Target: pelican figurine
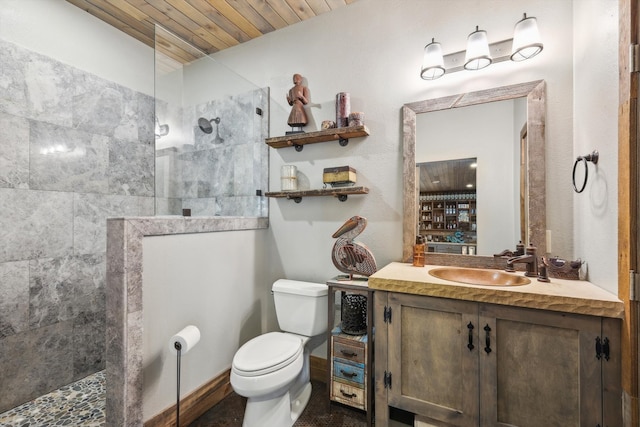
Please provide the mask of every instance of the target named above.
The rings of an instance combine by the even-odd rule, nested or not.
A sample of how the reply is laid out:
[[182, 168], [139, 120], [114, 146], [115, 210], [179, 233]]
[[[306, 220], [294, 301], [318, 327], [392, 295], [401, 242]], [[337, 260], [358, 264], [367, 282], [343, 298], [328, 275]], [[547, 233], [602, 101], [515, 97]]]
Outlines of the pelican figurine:
[[342, 225], [331, 237], [338, 238], [332, 249], [332, 260], [336, 268], [342, 272], [347, 273], [351, 281], [354, 273], [366, 276], [369, 276], [377, 271], [376, 261], [371, 251], [363, 244], [352, 240], [357, 236], [366, 228], [367, 222], [366, 218], [358, 216], [353, 216]]

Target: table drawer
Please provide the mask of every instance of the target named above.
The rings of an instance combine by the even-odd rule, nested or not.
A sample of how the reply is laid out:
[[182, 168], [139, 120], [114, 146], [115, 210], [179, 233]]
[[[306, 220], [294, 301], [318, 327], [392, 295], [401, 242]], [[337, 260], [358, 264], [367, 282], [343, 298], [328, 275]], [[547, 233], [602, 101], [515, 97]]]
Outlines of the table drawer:
[[365, 372], [364, 365], [357, 366], [350, 364], [341, 362], [337, 359], [334, 358], [333, 365], [333, 377], [341, 379], [360, 384], [364, 384], [364, 376]]
[[363, 410], [367, 410], [365, 400], [365, 390], [335, 381], [333, 381], [332, 390], [332, 400]]
[[352, 361], [358, 363], [365, 363], [365, 345], [362, 343], [357, 343], [352, 340], [347, 340], [335, 337], [333, 339], [333, 356]]

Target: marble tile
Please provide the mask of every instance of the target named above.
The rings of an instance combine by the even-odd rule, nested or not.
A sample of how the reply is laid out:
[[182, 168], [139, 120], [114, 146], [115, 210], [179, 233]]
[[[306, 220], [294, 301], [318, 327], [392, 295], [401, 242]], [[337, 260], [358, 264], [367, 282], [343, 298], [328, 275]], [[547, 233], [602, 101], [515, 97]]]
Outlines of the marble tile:
[[30, 260], [29, 323], [32, 328], [38, 327], [72, 319], [82, 314], [103, 312], [105, 308], [105, 278], [106, 264], [104, 255], [82, 255]]
[[82, 378], [88, 375], [105, 368], [105, 348], [106, 344], [104, 330], [105, 332], [105, 310], [104, 307], [101, 311], [93, 313], [87, 312], [82, 313], [74, 319], [73, 326], [73, 375], [74, 379]]
[[154, 138], [153, 132], [154, 122], [153, 118], [154, 110], [154, 104], [153, 97], [140, 93], [80, 70], [75, 70], [75, 81], [73, 103], [73, 127], [91, 133], [108, 136], [118, 139], [153, 144]]
[[2, 72], [0, 74], [0, 111], [31, 119], [44, 121], [55, 124], [66, 126], [71, 126], [71, 104], [74, 85], [72, 68], [55, 60], [5, 41], [0, 41], [0, 64]]
[[221, 210], [217, 202], [217, 198], [214, 197], [210, 198], [192, 198], [182, 199], [182, 207], [184, 208], [191, 209], [191, 215], [199, 217], [204, 216], [215, 216], [220, 215]]
[[24, 76], [24, 65], [27, 60], [27, 51], [9, 42], [0, 39], [0, 112], [2, 112], [23, 117], [27, 117], [26, 113], [27, 109], [27, 97], [26, 82]]
[[154, 197], [154, 146], [137, 141], [117, 139], [110, 139], [109, 144], [108, 183], [108, 189], [110, 194], [145, 196]]
[[54, 257], [70, 254], [72, 250], [73, 222], [73, 197], [72, 193], [56, 192], [47, 192], [28, 190], [6, 189], [0, 188], [0, 242], [0, 262], [20, 260], [43, 257]]
[[[242, 179], [234, 179], [233, 184], [233, 189], [231, 195], [240, 196], [255, 195], [256, 188], [254, 182], [254, 161], [253, 144], [240, 144], [233, 147], [233, 151], [230, 159], [233, 163], [233, 176]], [[235, 215], [242, 215], [240, 212]]]
[[29, 123], [26, 119], [16, 116], [0, 112], [0, 187], [13, 188], [27, 188], [29, 176]]
[[133, 99], [137, 107], [136, 118], [135, 116], [138, 129], [137, 139], [139, 142], [154, 146], [155, 144], [155, 108], [156, 102], [154, 97], [137, 92], [135, 92]]
[[28, 330], [29, 291], [29, 278], [28, 261], [20, 261], [16, 262], [10, 262], [0, 263], [0, 295], [3, 295], [0, 299], [0, 339]]
[[156, 197], [156, 215], [182, 215], [182, 209], [190, 207], [182, 204], [182, 199], [176, 198], [168, 198]]
[[12, 391], [0, 393], [0, 413], [5, 411], [72, 381], [73, 375], [73, 360], [71, 356], [73, 325], [71, 321], [58, 323], [0, 339], [0, 383], [3, 389]]
[[61, 126], [70, 127], [72, 123], [73, 90], [76, 83], [75, 76], [72, 68], [53, 59], [33, 52], [24, 51], [28, 57], [24, 65], [24, 79], [26, 83], [27, 99], [27, 106], [26, 117], [39, 121], [51, 123]]
[[199, 150], [188, 153], [182, 153], [181, 158], [183, 163], [182, 170], [183, 189], [181, 193], [182, 197], [192, 198], [203, 197], [209, 197], [233, 194], [234, 182], [233, 158], [234, 148], [229, 146], [219, 146], [214, 148], [203, 150]]
[[74, 194], [74, 211], [73, 230], [74, 254], [104, 253], [106, 249], [106, 218], [112, 217], [153, 215], [153, 199], [149, 197], [115, 196], [92, 194]]
[[73, 127], [88, 133], [97, 134], [114, 137], [117, 129], [129, 139], [137, 139], [137, 128], [129, 116], [131, 112], [127, 105], [127, 94], [114, 83], [108, 82], [93, 75], [78, 72], [73, 107]]
[[263, 204], [265, 197], [249, 196], [232, 196], [230, 197], [226, 197], [218, 198], [218, 203], [220, 215], [225, 216], [238, 216], [243, 215], [259, 217], [264, 208]]
[[30, 137], [30, 188], [40, 190], [87, 192], [100, 193], [104, 194], [108, 193], [108, 184], [107, 173], [109, 161], [109, 137], [84, 132], [33, 120], [31, 124]]

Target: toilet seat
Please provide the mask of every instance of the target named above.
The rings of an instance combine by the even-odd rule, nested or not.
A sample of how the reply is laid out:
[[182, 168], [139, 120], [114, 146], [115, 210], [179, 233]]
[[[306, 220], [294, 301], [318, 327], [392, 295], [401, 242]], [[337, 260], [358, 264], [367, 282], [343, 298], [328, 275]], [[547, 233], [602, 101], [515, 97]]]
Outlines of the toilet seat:
[[238, 350], [233, 359], [232, 366], [234, 372], [238, 375], [246, 377], [251, 377], [264, 375], [281, 369], [287, 366], [297, 359], [302, 353], [304, 348], [302, 339], [298, 336], [280, 332], [271, 332], [254, 338], [246, 343]]

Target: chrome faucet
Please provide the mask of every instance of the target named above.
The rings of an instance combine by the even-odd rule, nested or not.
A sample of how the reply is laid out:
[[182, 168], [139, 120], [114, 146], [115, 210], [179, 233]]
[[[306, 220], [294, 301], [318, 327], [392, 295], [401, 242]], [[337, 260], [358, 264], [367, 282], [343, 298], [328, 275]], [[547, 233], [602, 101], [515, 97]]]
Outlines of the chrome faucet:
[[538, 269], [536, 252], [536, 248], [531, 243], [526, 249], [524, 255], [513, 257], [508, 259], [505, 271], [510, 272], [515, 272], [513, 265], [517, 263], [526, 263], [526, 269], [525, 276], [530, 277], [537, 277], [538, 273]]

